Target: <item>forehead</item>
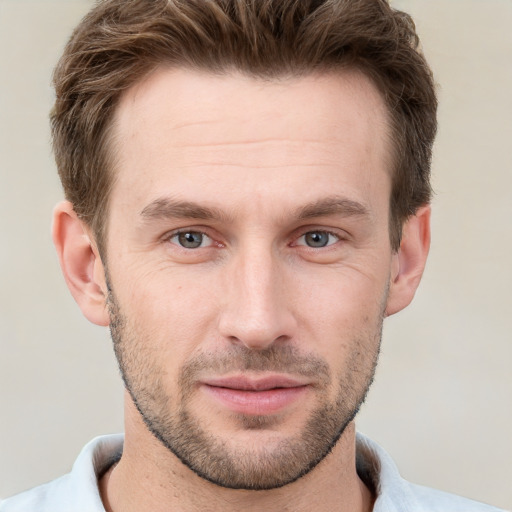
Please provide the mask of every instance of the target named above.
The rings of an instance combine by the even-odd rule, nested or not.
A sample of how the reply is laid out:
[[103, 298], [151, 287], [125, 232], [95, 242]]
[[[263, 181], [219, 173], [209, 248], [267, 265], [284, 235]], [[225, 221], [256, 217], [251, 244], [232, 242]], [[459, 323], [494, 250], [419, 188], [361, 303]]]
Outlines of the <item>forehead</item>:
[[[211, 186], [221, 193], [223, 184], [228, 188], [235, 186], [241, 197], [246, 193], [256, 196], [272, 187], [295, 187], [300, 195], [327, 184], [321, 180], [322, 173], [330, 174], [334, 170], [342, 177], [370, 181], [375, 179], [374, 174], [387, 174], [390, 167], [390, 151], [388, 117], [382, 97], [370, 80], [355, 70], [266, 81], [238, 74], [215, 75], [183, 69], [159, 69], [124, 94], [118, 107], [114, 124], [114, 140], [117, 179], [112, 199], [126, 197], [126, 193], [135, 191], [141, 201], [163, 195], [173, 195], [180, 184], [203, 185], [205, 197], [211, 194]], [[306, 181], [303, 191], [298, 185], [301, 180]], [[201, 189], [194, 192], [200, 199]], [[304, 201], [316, 199], [304, 197]]]
[[[156, 123], [163, 122], [175, 136], [174, 141], [177, 145], [197, 136], [197, 127], [211, 123], [209, 134], [212, 140], [221, 139], [226, 133], [218, 128], [228, 129], [236, 123], [237, 132], [236, 137], [242, 141], [258, 135], [262, 129], [271, 137], [280, 138], [289, 134], [282, 131], [284, 121], [294, 137], [325, 137], [327, 131], [332, 136], [342, 136], [348, 124], [354, 129], [368, 130], [372, 126], [378, 131], [387, 129], [387, 114], [383, 99], [369, 78], [357, 70], [344, 70], [271, 80], [258, 79], [237, 73], [227, 74], [213, 74], [185, 69], [160, 68], [128, 90], [122, 97], [116, 112], [117, 135], [125, 140], [129, 138]], [[359, 124], [353, 124], [354, 116], [359, 118]]]

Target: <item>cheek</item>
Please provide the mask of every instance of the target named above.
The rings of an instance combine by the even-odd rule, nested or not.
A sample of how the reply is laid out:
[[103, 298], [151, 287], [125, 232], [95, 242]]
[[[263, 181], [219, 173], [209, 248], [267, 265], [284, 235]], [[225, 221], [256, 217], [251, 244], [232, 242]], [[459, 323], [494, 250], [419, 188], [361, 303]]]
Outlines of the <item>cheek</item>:
[[345, 367], [354, 353], [364, 351], [372, 354], [378, 347], [387, 293], [386, 280], [372, 279], [361, 273], [342, 269], [330, 272], [329, 276], [309, 280], [301, 279], [302, 286], [298, 287], [299, 292], [296, 304], [296, 316], [298, 320], [298, 336], [305, 349], [314, 350], [329, 363], [335, 372]]
[[129, 318], [134, 330], [152, 346], [158, 346], [163, 358], [172, 356], [172, 360], [180, 360], [194, 351], [206, 334], [207, 326], [215, 316], [215, 296], [207, 291], [211, 287], [205, 276], [196, 277], [192, 271], [184, 272], [178, 269], [168, 269], [164, 271], [154, 271], [133, 275], [123, 288], [123, 298], [118, 297], [123, 307], [123, 314]]
[[297, 292], [297, 305], [302, 304], [304, 311], [309, 311], [308, 317], [316, 318], [323, 323], [335, 325], [346, 320], [350, 324], [357, 325], [357, 320], [368, 320], [381, 314], [387, 293], [387, 277], [360, 271], [354, 268], [342, 267], [338, 268], [325, 268], [318, 272], [303, 275], [295, 278], [295, 288]]

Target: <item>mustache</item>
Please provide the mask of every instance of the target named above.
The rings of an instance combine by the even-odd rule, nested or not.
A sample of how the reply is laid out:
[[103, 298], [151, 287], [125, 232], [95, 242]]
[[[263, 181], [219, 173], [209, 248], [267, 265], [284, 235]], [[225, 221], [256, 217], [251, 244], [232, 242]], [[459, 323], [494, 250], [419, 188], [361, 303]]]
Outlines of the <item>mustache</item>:
[[182, 385], [187, 386], [198, 380], [199, 376], [206, 374], [204, 373], [219, 375], [237, 372], [272, 372], [298, 375], [311, 379], [320, 384], [329, 384], [331, 376], [329, 366], [324, 360], [311, 354], [304, 354], [295, 347], [282, 345], [274, 345], [266, 349], [257, 351], [241, 345], [233, 345], [230, 349], [216, 352], [206, 352], [195, 356], [185, 363], [181, 370], [180, 381]]

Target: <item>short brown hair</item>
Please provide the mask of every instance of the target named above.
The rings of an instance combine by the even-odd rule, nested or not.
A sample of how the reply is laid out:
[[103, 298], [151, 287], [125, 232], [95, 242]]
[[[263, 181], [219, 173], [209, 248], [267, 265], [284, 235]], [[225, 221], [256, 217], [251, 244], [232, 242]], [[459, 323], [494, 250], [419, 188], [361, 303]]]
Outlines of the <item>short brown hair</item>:
[[75, 30], [54, 73], [56, 100], [51, 116], [54, 149], [58, 170], [66, 196], [72, 203], [77, 214], [92, 228], [101, 250], [104, 238], [109, 195], [113, 180], [113, 164], [109, 147], [109, 132], [116, 107], [123, 92], [163, 64], [217, 72], [236, 70], [257, 77], [299, 76], [319, 71], [329, 71], [347, 67], [359, 69], [372, 79], [382, 94], [390, 114], [394, 156], [390, 205], [390, 240], [395, 251], [399, 247], [403, 222], [431, 199], [430, 168], [432, 146], [435, 135], [437, 102], [432, 74], [418, 47], [419, 42], [412, 19], [405, 13], [392, 9], [386, 0], [105, 0], [99, 2]]

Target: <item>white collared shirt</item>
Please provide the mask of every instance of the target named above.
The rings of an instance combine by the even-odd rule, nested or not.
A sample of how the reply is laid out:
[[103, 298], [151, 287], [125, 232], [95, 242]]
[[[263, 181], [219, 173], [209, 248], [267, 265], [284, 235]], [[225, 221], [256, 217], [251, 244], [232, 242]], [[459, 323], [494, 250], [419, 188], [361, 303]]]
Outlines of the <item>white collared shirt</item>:
[[[122, 434], [97, 437], [88, 443], [82, 450], [74, 464], [71, 472], [55, 480], [0, 502], [0, 512], [105, 512], [98, 489], [98, 479], [115, 461], [119, 460], [122, 451], [124, 438]], [[357, 433], [357, 465], [358, 473], [365, 482], [373, 487], [377, 496], [373, 512], [506, 512], [500, 509], [437, 490], [409, 483], [401, 477], [392, 459], [382, 448], [365, 436]]]

